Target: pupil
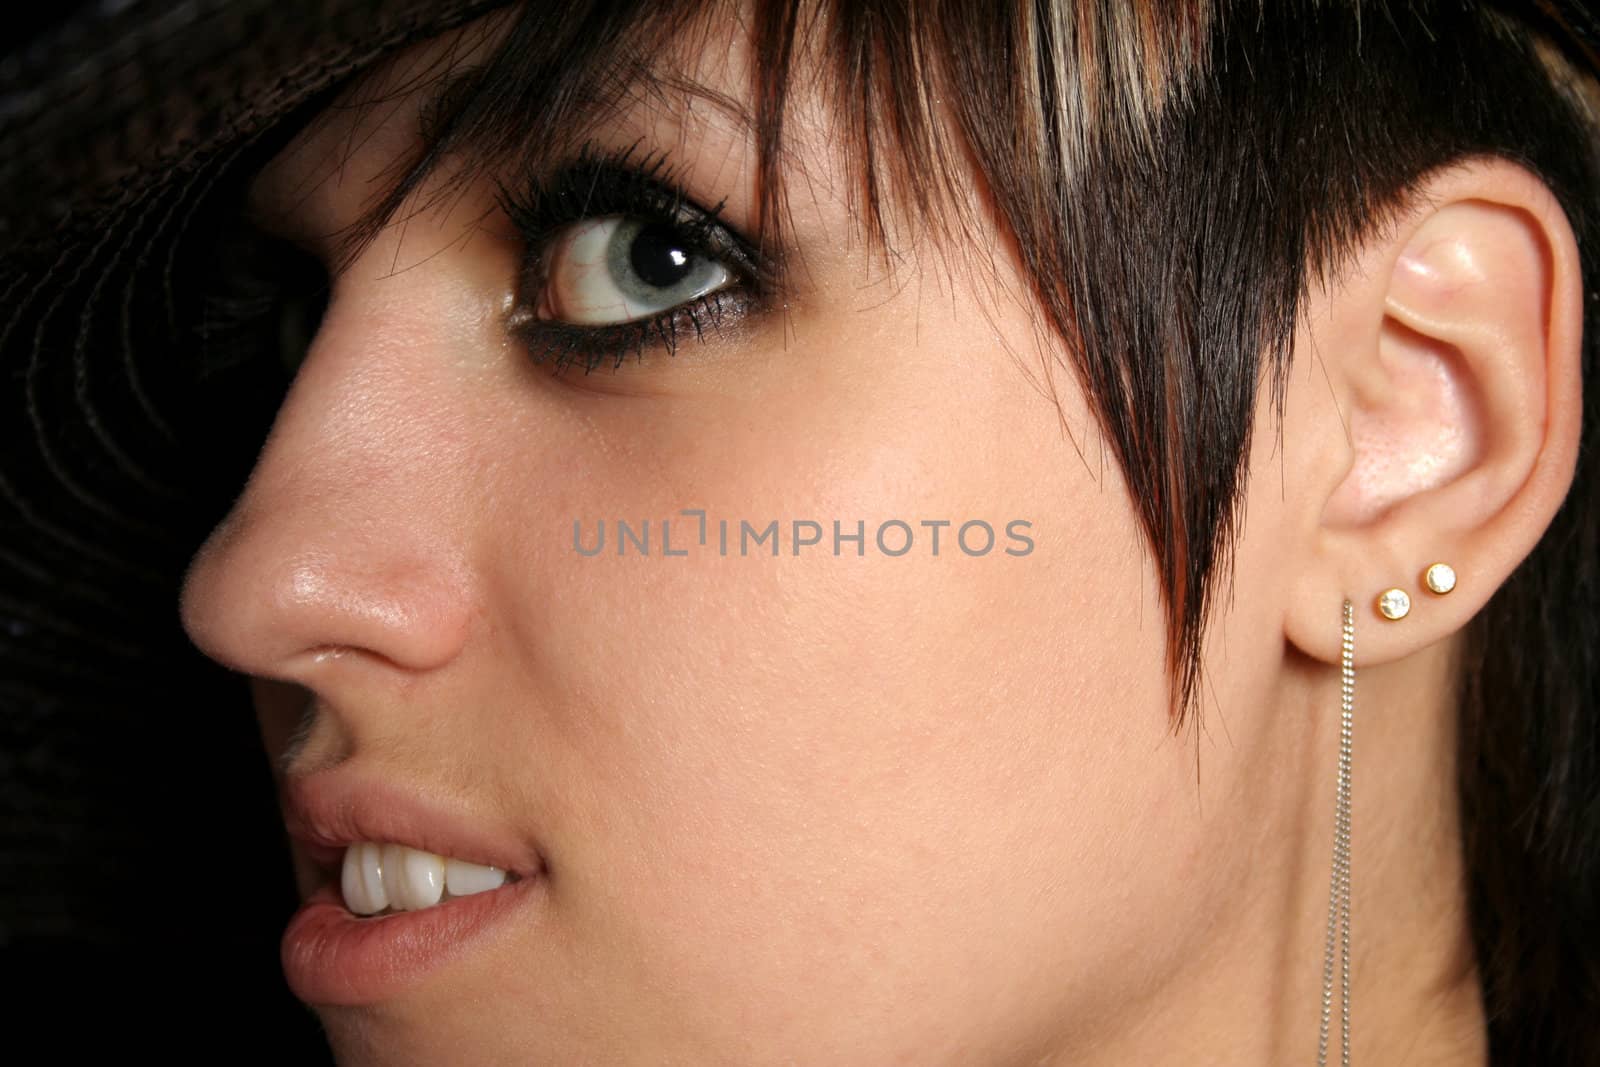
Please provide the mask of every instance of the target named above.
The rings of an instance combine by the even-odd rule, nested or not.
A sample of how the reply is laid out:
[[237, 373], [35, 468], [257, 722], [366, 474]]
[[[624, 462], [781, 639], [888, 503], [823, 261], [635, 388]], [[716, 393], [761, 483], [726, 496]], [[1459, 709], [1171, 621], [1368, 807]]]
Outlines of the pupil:
[[668, 288], [680, 282], [690, 273], [691, 255], [671, 227], [660, 223], [651, 223], [640, 229], [633, 241], [630, 251], [630, 263], [637, 275], [647, 284], [659, 288]]

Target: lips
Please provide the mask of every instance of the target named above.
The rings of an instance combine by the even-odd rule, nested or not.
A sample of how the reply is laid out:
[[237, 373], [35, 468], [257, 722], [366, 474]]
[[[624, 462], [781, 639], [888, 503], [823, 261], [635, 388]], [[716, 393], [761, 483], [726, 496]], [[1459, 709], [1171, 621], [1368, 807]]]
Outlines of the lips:
[[[469, 810], [458, 802], [427, 797], [384, 780], [361, 780], [344, 772], [326, 772], [284, 782], [285, 821], [295, 845], [322, 873], [321, 883], [288, 923], [281, 947], [285, 976], [294, 994], [310, 1004], [345, 1005], [369, 1004], [398, 995], [420, 983], [435, 969], [504, 935], [513, 915], [542, 898], [548, 882], [545, 865], [536, 847], [487, 812]], [[347, 847], [382, 842], [395, 851], [432, 854], [507, 872], [506, 884], [467, 895], [445, 897], [429, 906], [360, 918], [347, 907], [339, 886]]]
[[360, 779], [342, 772], [325, 772], [284, 781], [284, 813], [288, 833], [320, 866], [341, 859], [346, 846], [362, 842], [396, 843], [422, 851], [504, 870], [527, 879], [543, 870], [544, 860], [535, 846], [489, 812], [471, 810], [457, 801], [425, 796], [417, 791], [375, 778]]

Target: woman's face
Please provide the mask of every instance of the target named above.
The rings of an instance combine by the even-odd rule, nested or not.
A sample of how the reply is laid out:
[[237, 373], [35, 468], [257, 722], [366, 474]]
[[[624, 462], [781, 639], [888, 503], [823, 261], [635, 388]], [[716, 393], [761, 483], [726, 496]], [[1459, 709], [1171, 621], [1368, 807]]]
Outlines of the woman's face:
[[[537, 363], [512, 318], [610, 323], [724, 277], [738, 287], [738, 266], [694, 259], [667, 226], [628, 231], [600, 217], [568, 224], [535, 255], [537, 284], [524, 278], [524, 244], [486, 177], [427, 212], [404, 211], [343, 273], [244, 492], [197, 557], [184, 589], [184, 623], [198, 646], [252, 677], [268, 751], [288, 758], [281, 780], [298, 834], [296, 857], [303, 890], [323, 901], [297, 917], [284, 946], [290, 985], [317, 1008], [341, 1057], [399, 1063], [1025, 1063], [1107, 1032], [1195, 966], [1274, 839], [1285, 738], [1259, 726], [1273, 700], [1282, 631], [1233, 629], [1225, 671], [1212, 670], [1208, 708], [1227, 708], [1230, 737], [1169, 730], [1162, 608], [1124, 485], [1001, 240], [936, 243], [901, 224], [892, 274], [859, 238], [853, 183], [825, 111], [798, 95], [785, 168], [797, 270], [782, 295], [743, 314], [728, 288], [724, 323], [594, 368]], [[418, 79], [376, 107], [333, 111], [280, 154], [254, 182], [251, 206], [263, 223], [327, 258], [396, 159], [413, 147], [430, 79]], [[643, 92], [584, 133], [598, 148], [664, 154], [684, 191], [739, 233], [755, 230], [756, 149], [734, 117], [702, 98]], [[362, 840], [411, 846], [520, 872], [505, 888], [387, 917], [357, 918], [327, 897], [341, 883], [337, 845]], [[744, 41], [734, 26], [684, 71], [735, 100], [748, 101]], [[1232, 609], [1271, 619], [1270, 585], [1242, 569]], [[1251, 504], [1251, 537], [1271, 537], [1275, 492]], [[452, 44], [439, 39], [396, 65], [391, 86]]]

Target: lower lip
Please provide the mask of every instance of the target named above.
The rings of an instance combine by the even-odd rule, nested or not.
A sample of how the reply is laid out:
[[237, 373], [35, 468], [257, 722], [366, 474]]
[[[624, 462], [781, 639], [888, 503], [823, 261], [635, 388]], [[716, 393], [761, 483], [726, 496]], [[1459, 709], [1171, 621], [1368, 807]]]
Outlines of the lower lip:
[[520, 879], [491, 891], [455, 898], [425, 909], [370, 918], [357, 917], [344, 906], [339, 888], [330, 882], [313, 893], [290, 920], [281, 944], [282, 966], [293, 995], [309, 1004], [353, 1006], [375, 1003], [409, 990], [440, 966], [481, 945], [544, 880], [542, 874]]

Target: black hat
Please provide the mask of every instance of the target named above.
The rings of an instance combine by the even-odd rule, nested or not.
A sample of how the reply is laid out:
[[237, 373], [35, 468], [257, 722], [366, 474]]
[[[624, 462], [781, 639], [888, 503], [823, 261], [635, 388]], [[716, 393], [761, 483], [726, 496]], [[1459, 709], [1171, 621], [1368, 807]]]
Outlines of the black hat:
[[[182, 635], [176, 596], [186, 564], [243, 484], [289, 380], [276, 361], [253, 360], [207, 326], [206, 277], [246, 176], [279, 146], [302, 116], [379, 59], [500, 7], [503, 0], [101, 0], [79, 6], [28, 38], [0, 43], [0, 794], [0, 947], [73, 983], [94, 975], [96, 1021], [61, 1048], [118, 1032], [117, 1043], [165, 1034], [169, 1051], [178, 1021], [140, 985], [145, 966], [181, 966], [201, 978], [188, 1008], [269, 1034], [302, 1032], [294, 1051], [324, 1054], [306, 1015], [288, 997], [274, 964], [282, 922], [295, 904], [282, 828], [242, 681], [203, 659]], [[187, 864], [224, 841], [229, 896], [196, 893]], [[163, 916], [181, 908], [208, 940], [173, 934]]]

